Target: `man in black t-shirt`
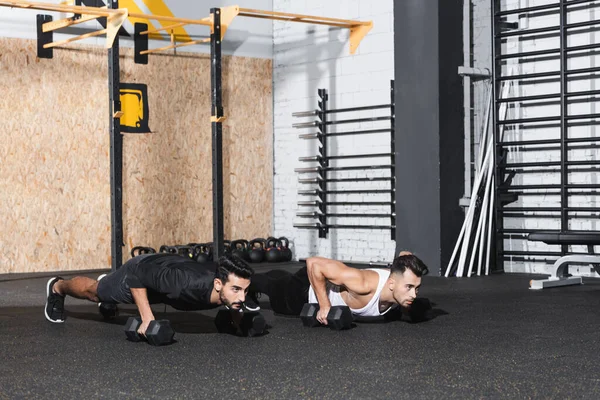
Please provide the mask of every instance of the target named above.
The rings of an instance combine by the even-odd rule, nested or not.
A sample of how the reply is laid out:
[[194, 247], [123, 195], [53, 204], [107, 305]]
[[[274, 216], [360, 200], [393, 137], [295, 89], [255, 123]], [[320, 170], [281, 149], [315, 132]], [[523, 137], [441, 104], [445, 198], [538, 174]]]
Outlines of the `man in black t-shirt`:
[[150, 304], [164, 303], [178, 310], [202, 310], [215, 308], [224, 305], [233, 310], [258, 310], [259, 306], [246, 299], [253, 271], [243, 260], [232, 256], [221, 257], [218, 262], [200, 263], [175, 254], [160, 253], [142, 255], [132, 258], [115, 271], [96, 280], [81, 275], [68, 280], [58, 277], [51, 278], [47, 283], [47, 301], [45, 309], [45, 317], [52, 323], [63, 323], [67, 317], [64, 308], [64, 300], [67, 295], [81, 299], [86, 299], [96, 303], [117, 304], [136, 304], [143, 323], [138, 330], [139, 334], [144, 334], [150, 322], [155, 319]]

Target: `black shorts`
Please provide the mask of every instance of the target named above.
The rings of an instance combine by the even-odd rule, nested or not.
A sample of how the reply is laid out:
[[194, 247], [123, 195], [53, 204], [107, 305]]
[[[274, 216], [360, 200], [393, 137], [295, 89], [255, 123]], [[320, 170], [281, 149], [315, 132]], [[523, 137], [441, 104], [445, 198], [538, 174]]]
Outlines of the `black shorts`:
[[280, 270], [272, 270], [265, 273], [253, 275], [252, 281], [258, 291], [268, 295], [270, 304], [273, 311], [278, 314], [287, 315], [299, 315], [305, 303], [308, 303], [308, 295], [310, 284], [307, 273], [307, 268], [305, 267], [292, 274], [288, 271]]
[[114, 272], [112, 272], [104, 277], [98, 282], [97, 291], [97, 295], [100, 302], [111, 304], [134, 304], [134, 302], [130, 288], [127, 282], [127, 278], [132, 266], [136, 265], [144, 258], [151, 254], [146, 254], [133, 258], [129, 260]]

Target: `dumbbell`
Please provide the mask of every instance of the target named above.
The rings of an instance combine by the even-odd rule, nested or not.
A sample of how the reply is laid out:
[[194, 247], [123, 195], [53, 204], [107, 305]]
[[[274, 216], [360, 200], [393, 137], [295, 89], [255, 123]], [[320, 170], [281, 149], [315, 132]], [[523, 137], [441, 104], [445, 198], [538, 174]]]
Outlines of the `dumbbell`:
[[[243, 336], [247, 336], [251, 337], [258, 336], [264, 333], [266, 329], [266, 322], [263, 316], [258, 312], [244, 312], [240, 322], [239, 333]], [[214, 321], [216, 327], [219, 333], [238, 334], [238, 330], [235, 326], [233, 320], [231, 310], [220, 310], [217, 314]]]
[[[150, 323], [145, 333], [145, 337], [149, 344], [156, 346], [168, 344], [172, 342], [175, 333], [168, 320], [152, 320]], [[142, 322], [141, 318], [137, 317], [130, 317], [125, 324], [125, 332], [128, 340], [135, 342], [138, 342], [144, 340], [144, 336], [140, 335], [137, 331]]]
[[[332, 306], [327, 316], [328, 327], [335, 330], [339, 330], [350, 329], [352, 324], [353, 318], [349, 307], [345, 306]], [[315, 327], [321, 325], [317, 318], [317, 314], [319, 310], [319, 303], [306, 303], [303, 308], [300, 314], [300, 317], [304, 326], [309, 327]]]
[[102, 302], [98, 304], [100, 314], [105, 318], [103, 319], [111, 319], [117, 316], [118, 314], [118, 309], [116, 304], [109, 304]]
[[416, 298], [413, 302], [408, 310], [408, 314], [412, 322], [420, 322], [425, 321], [428, 317], [428, 312], [433, 308], [428, 298]]

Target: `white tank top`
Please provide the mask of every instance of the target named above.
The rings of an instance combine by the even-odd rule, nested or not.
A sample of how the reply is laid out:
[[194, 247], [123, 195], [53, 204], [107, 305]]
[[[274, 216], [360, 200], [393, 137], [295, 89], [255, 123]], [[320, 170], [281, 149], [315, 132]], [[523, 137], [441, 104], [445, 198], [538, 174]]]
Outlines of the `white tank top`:
[[[367, 269], [379, 273], [379, 281], [377, 289], [375, 293], [367, 305], [360, 309], [350, 309], [354, 317], [375, 317], [383, 315], [393, 308], [392, 306], [383, 312], [379, 312], [379, 301], [382, 289], [390, 274], [390, 270], [380, 269]], [[340, 291], [340, 286], [334, 285], [328, 282], [327, 285], [327, 294], [331, 304], [331, 306], [347, 306], [347, 305], [342, 298]], [[311, 285], [309, 289], [308, 298], [309, 303], [318, 303], [315, 293]]]

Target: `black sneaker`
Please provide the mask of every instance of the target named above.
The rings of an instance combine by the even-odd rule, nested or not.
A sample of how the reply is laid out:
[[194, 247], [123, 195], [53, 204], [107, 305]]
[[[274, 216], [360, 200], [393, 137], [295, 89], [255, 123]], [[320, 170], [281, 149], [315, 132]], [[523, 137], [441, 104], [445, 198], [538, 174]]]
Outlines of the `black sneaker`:
[[261, 294], [257, 292], [251, 291], [249, 291], [244, 302], [243, 307], [246, 311], [250, 311], [254, 312], [260, 310], [259, 301], [258, 299], [260, 298]]
[[56, 277], [48, 280], [47, 285], [47, 300], [45, 308], [45, 316], [48, 321], [55, 323], [63, 323], [66, 318], [64, 307], [64, 296], [54, 293], [52, 289], [54, 284], [60, 280], [64, 279], [60, 277]]

